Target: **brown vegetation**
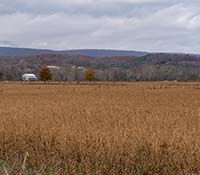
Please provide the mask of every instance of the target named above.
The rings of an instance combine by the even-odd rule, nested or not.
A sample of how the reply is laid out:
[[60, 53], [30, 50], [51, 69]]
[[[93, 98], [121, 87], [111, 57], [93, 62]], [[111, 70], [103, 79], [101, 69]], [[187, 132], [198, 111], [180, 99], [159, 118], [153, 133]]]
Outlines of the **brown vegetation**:
[[84, 74], [84, 78], [86, 81], [90, 81], [90, 82], [95, 80], [95, 74], [94, 70], [89, 68], [90, 69], [85, 70]]
[[52, 80], [52, 74], [50, 69], [46, 66], [42, 66], [39, 73], [39, 77], [40, 81], [44, 81], [44, 82]]
[[114, 174], [137, 175], [151, 174], [154, 175], [178, 175], [180, 174], [195, 175], [200, 174], [200, 84], [152, 83], [140, 83], [138, 84], [66, 85], [52, 85], [48, 84], [42, 85], [30, 84], [0, 84], [0, 158], [3, 169], [0, 169], [0, 174], [11, 174], [28, 173], [31, 169], [33, 174], [51, 170], [57, 174], [84, 174], [110, 175]]

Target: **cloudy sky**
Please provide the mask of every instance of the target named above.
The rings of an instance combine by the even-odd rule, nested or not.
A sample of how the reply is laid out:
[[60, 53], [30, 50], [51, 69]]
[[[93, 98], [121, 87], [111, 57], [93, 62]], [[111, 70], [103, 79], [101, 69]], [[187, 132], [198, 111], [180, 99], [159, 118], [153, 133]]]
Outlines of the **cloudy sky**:
[[130, 50], [178, 52], [200, 53], [200, 0], [0, 0], [0, 46], [10, 46], [35, 48], [64, 49], [96, 48], [101, 49], [121, 49]]

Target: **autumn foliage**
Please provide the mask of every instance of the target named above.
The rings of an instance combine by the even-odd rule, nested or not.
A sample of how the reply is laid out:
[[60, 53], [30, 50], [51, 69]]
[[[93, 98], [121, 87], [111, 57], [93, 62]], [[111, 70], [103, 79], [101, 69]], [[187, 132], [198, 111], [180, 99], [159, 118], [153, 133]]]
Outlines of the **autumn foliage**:
[[44, 66], [40, 69], [39, 76], [40, 81], [44, 81], [44, 82], [52, 80], [52, 75], [51, 70], [46, 66]]
[[87, 81], [93, 81], [97, 78], [95, 78], [95, 74], [94, 70], [89, 68], [90, 69], [87, 69], [84, 73], [84, 79]]

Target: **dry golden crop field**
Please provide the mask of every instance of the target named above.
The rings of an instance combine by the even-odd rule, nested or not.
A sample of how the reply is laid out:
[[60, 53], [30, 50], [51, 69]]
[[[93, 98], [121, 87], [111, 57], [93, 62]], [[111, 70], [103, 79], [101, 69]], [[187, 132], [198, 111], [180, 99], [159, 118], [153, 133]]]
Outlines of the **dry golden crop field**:
[[17, 174], [51, 174], [60, 175], [64, 174], [72, 175], [76, 174], [101, 175], [200, 175], [200, 83], [166, 83], [143, 83], [80, 85], [58, 84], [0, 84], [0, 174], [10, 175]]

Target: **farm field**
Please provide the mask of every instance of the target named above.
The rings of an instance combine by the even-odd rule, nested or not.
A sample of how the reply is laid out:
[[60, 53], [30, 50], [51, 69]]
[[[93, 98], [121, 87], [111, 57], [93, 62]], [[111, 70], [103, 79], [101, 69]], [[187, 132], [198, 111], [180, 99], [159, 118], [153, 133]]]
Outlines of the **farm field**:
[[162, 83], [92, 84], [79, 85], [61, 84], [36, 84], [4, 83], [0, 84], [0, 174], [11, 175], [19, 174], [40, 175], [44, 174], [59, 175], [153, 175], [196, 175], [200, 174], [200, 83], [169, 83], [166, 82]]

